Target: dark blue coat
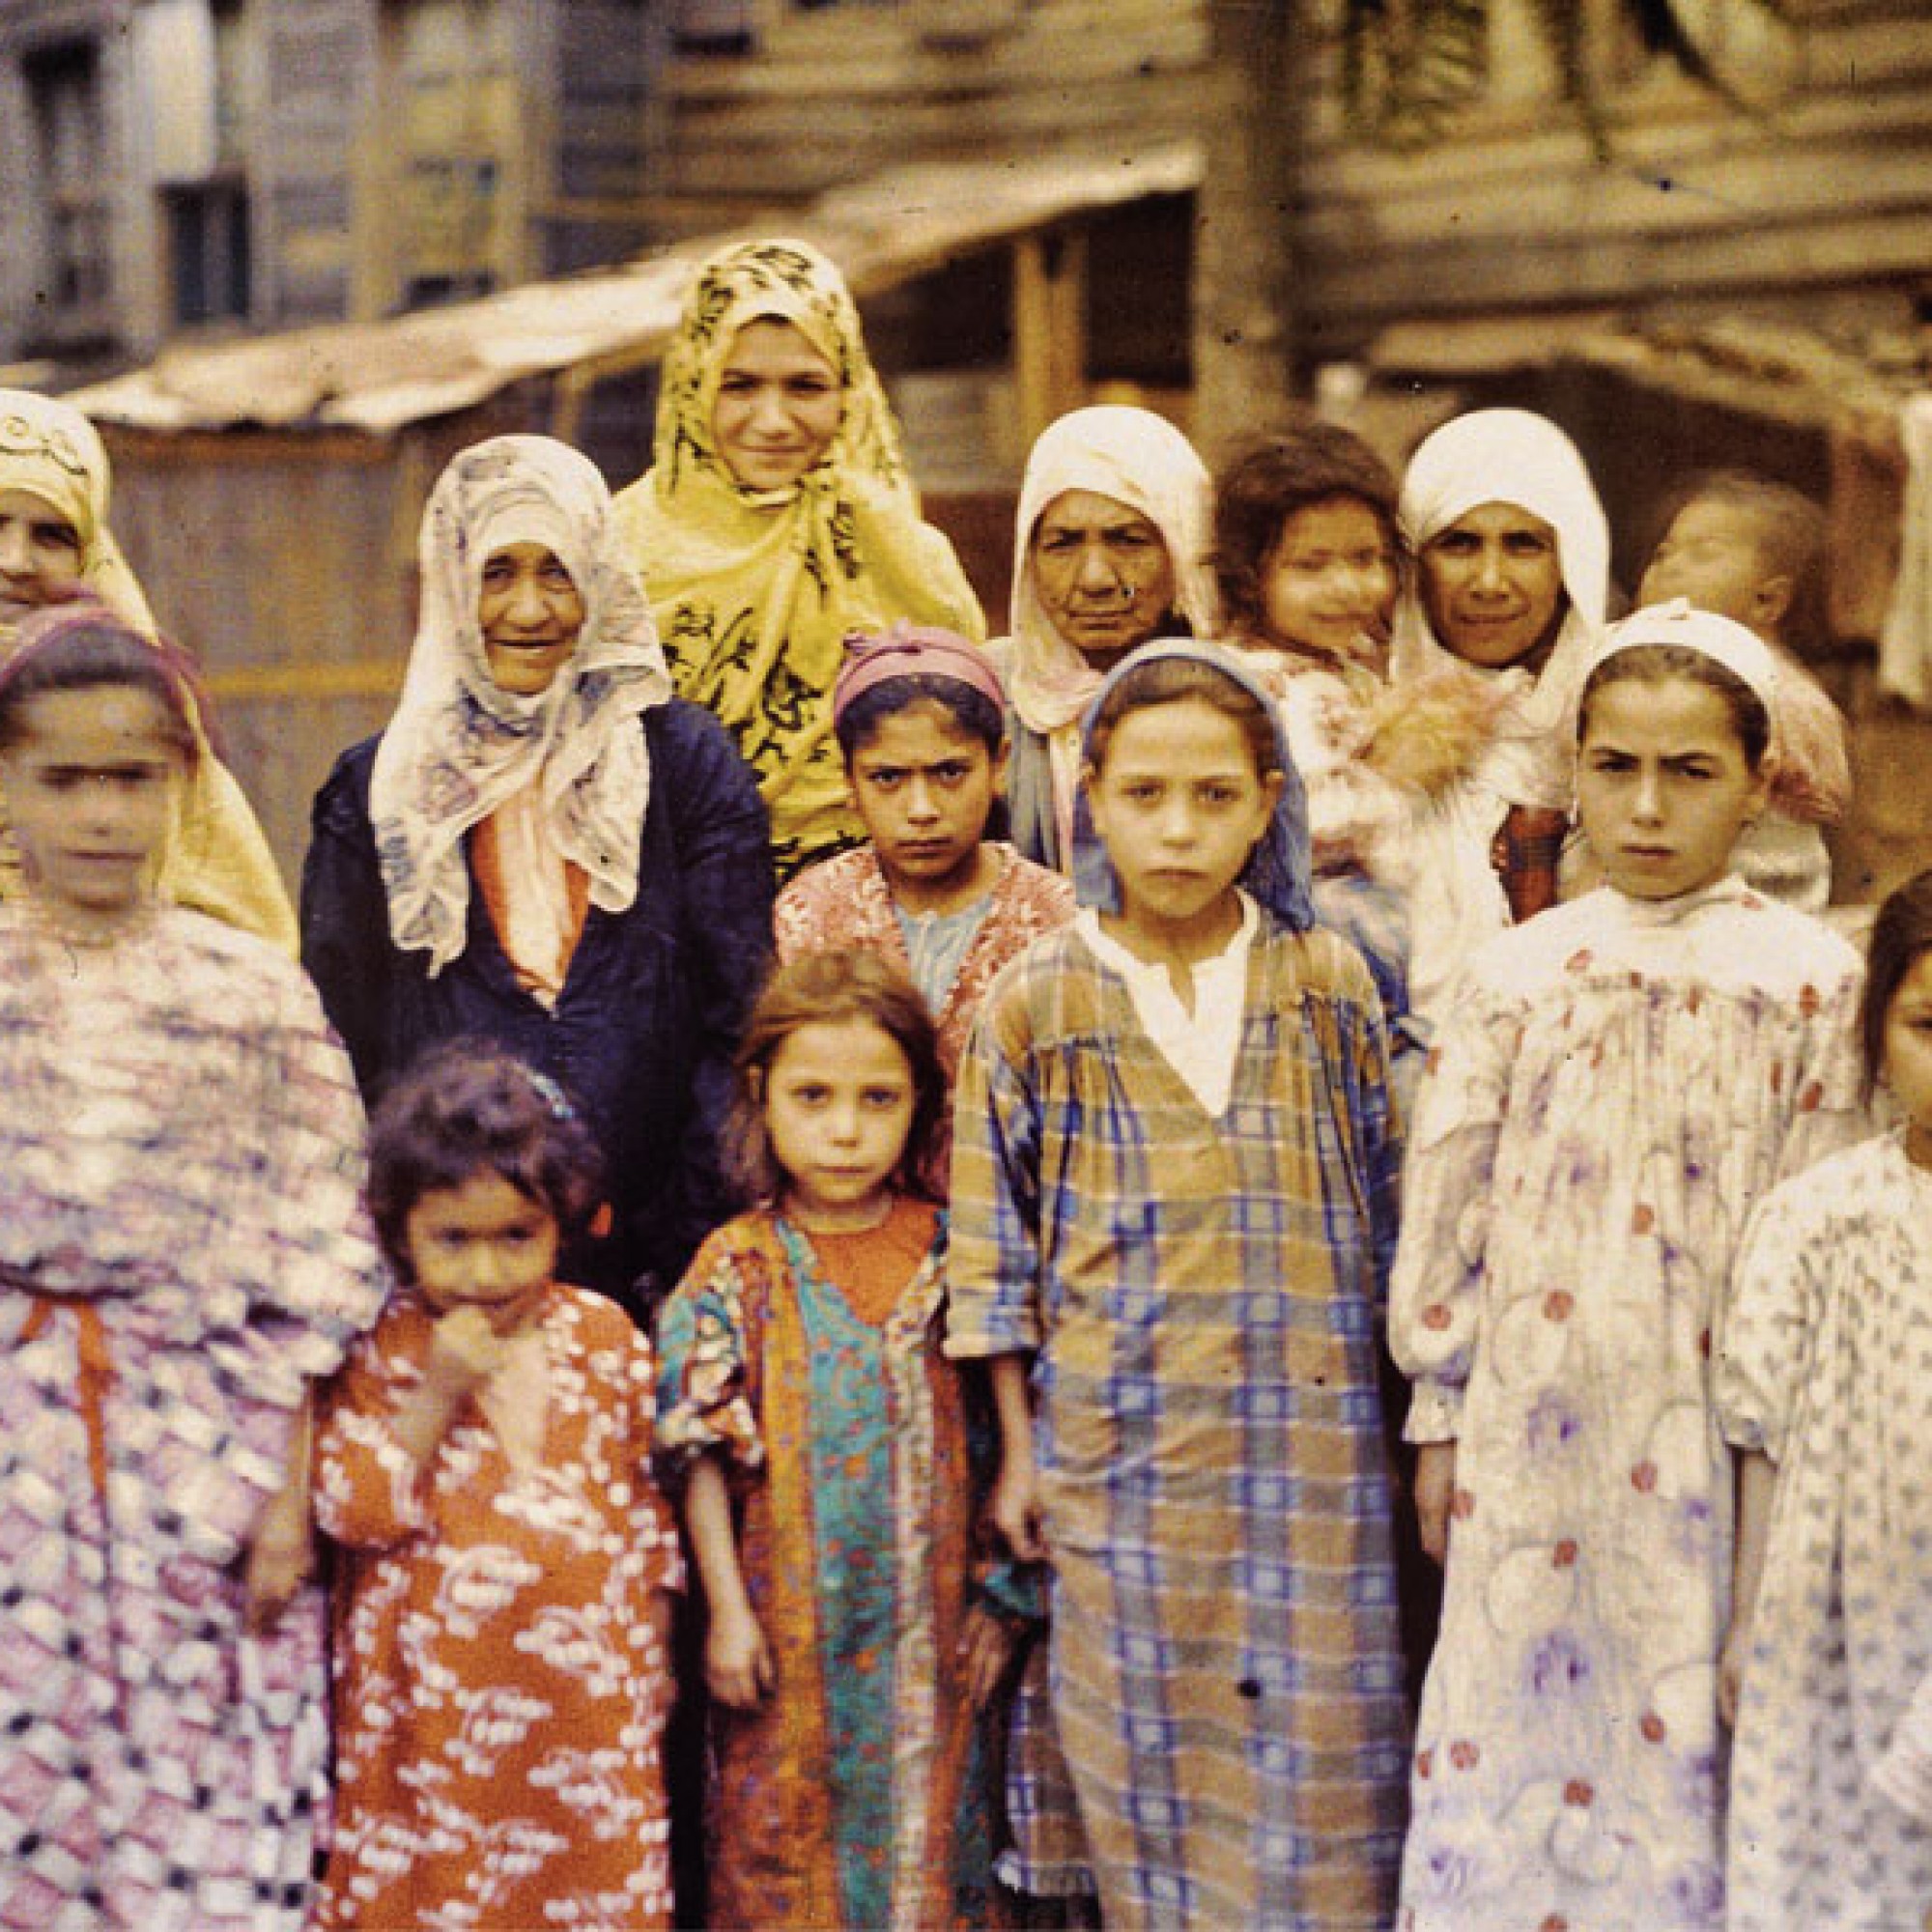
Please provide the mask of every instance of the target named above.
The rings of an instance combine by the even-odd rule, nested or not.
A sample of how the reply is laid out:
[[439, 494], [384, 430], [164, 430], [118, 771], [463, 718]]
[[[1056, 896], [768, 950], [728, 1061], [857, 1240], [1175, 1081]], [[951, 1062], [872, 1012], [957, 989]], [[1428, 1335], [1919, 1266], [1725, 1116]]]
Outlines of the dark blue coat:
[[611, 1236], [574, 1263], [639, 1313], [676, 1282], [698, 1240], [730, 1213], [718, 1164], [719, 1133], [730, 1096], [730, 1058], [771, 952], [772, 880], [767, 817], [749, 769], [710, 714], [675, 698], [642, 715], [652, 770], [634, 905], [615, 915], [592, 906], [554, 1010], [520, 987], [472, 875], [465, 951], [432, 980], [426, 952], [400, 952], [392, 942], [368, 808], [376, 737], [344, 753], [315, 801], [301, 893], [302, 957], [351, 1055], [365, 1097], [373, 1104], [386, 1083], [428, 1044], [457, 1035], [484, 1036], [554, 1076], [580, 1104], [606, 1152]]

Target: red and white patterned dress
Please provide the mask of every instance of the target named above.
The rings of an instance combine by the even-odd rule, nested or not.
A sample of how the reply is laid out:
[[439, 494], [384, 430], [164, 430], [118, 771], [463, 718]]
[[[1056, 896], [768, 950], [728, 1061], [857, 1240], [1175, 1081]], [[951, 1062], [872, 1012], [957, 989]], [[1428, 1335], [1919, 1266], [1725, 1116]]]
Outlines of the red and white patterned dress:
[[663, 1594], [683, 1586], [673, 1518], [651, 1481], [654, 1367], [650, 1345], [612, 1303], [577, 1289], [554, 1287], [536, 1321], [542, 1341], [540, 1453], [514, 1456], [475, 1400], [461, 1407], [423, 1476], [392, 1432], [395, 1407], [424, 1375], [434, 1316], [407, 1290], [357, 1350], [326, 1402], [317, 1453], [317, 1518], [346, 1552], [335, 1647], [338, 1827], [318, 1921], [325, 1928], [647, 1927], [670, 1925], [668, 1833], [658, 1742], [672, 1691]]

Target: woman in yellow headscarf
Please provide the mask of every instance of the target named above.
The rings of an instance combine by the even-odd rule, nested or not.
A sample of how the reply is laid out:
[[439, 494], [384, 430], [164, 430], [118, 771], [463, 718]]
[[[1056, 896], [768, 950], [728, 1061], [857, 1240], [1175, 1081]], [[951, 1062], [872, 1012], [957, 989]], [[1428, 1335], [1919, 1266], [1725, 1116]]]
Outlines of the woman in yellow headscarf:
[[619, 528], [649, 586], [655, 619], [680, 694], [718, 715], [753, 769], [771, 815], [774, 858], [781, 877], [863, 838], [831, 730], [830, 696], [847, 630], [881, 631], [899, 618], [985, 639], [984, 618], [947, 538], [922, 519], [888, 402], [865, 350], [857, 309], [836, 267], [803, 242], [770, 240], [732, 244], [701, 266], [664, 364], [651, 470], [616, 498]]
[[[11, 650], [14, 631], [30, 611], [80, 595], [94, 595], [174, 661], [178, 654], [162, 642], [145, 598], [106, 525], [111, 466], [94, 426], [72, 406], [34, 392], [0, 388], [0, 658]], [[198, 713], [190, 717], [200, 747], [157, 888], [165, 898], [259, 935], [292, 955], [298, 948], [294, 911], [264, 835], [232, 773], [215, 757]], [[20, 888], [18, 853], [0, 824], [0, 896], [12, 896]]]

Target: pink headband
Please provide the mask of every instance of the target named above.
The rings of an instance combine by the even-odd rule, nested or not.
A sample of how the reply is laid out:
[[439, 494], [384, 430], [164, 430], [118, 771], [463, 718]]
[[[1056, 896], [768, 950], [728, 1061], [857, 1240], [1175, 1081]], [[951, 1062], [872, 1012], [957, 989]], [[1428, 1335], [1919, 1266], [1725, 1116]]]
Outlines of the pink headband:
[[835, 726], [854, 698], [877, 685], [895, 679], [923, 676], [942, 678], [978, 690], [1003, 711], [1007, 699], [996, 669], [984, 651], [957, 634], [936, 627], [917, 627], [901, 621], [881, 637], [854, 630], [844, 637], [846, 654], [833, 690], [832, 714]]

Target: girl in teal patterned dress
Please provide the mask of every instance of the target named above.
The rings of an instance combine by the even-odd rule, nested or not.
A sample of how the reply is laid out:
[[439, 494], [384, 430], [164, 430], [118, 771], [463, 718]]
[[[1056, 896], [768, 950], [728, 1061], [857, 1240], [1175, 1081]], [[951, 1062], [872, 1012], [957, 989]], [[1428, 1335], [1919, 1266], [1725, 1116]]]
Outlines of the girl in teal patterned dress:
[[761, 1204], [710, 1237], [660, 1318], [659, 1447], [685, 1490], [685, 1511], [710, 1618], [704, 1655], [717, 1781], [708, 1861], [712, 1926], [948, 1926], [985, 1923], [991, 1904], [990, 1809], [977, 1718], [1005, 1668], [1018, 1600], [1004, 1573], [976, 1560], [969, 1422], [960, 1375], [940, 1353], [942, 1216], [916, 1189], [945, 1091], [929, 1017], [912, 982], [870, 953], [810, 953], [779, 971], [753, 1013], [740, 1056], [739, 1168]]

